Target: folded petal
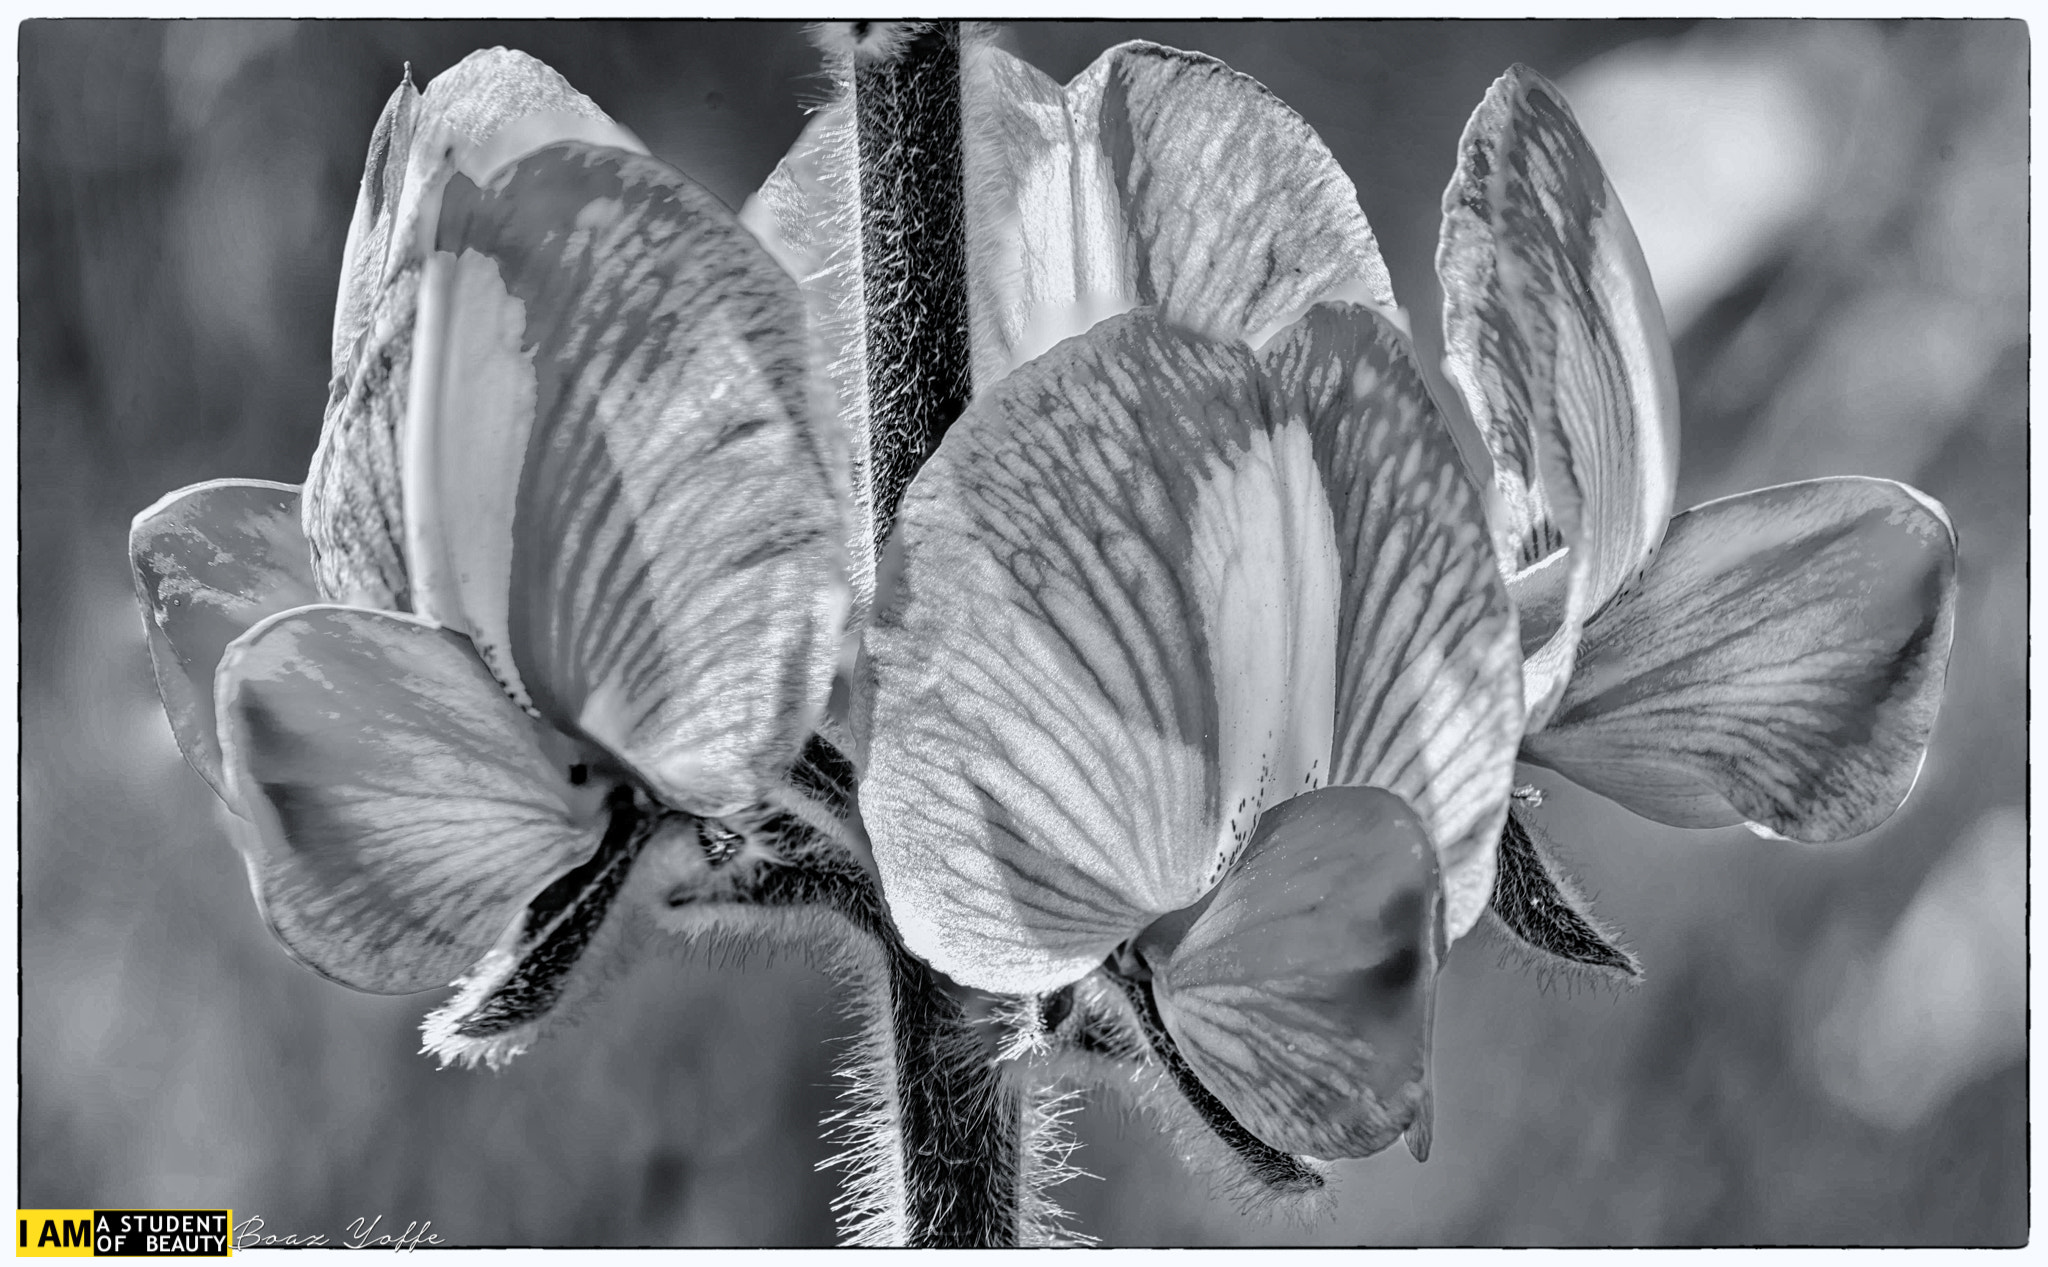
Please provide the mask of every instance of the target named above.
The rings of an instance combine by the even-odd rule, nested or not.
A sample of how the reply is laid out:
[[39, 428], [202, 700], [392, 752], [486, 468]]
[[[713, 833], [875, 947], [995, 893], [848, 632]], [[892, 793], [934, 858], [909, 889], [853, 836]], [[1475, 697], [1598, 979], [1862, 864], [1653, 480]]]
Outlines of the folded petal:
[[306, 543], [299, 527], [299, 489], [266, 481], [221, 480], [191, 486], [169, 494], [135, 517], [130, 530], [130, 558], [158, 687], [178, 745], [192, 767], [225, 799], [213, 690], [215, 673], [226, 647], [264, 617], [318, 601]]
[[759, 801], [810, 735], [835, 671], [846, 606], [843, 442], [809, 396], [803, 312], [794, 285], [709, 194], [654, 159], [568, 142], [519, 159], [481, 189], [459, 174], [450, 181], [422, 294], [418, 358], [403, 465], [408, 551], [417, 610], [468, 634], [501, 683], [555, 724], [591, 737], [625, 760], [670, 806], [713, 817]]
[[1145, 311], [1111, 319], [1020, 369], [969, 408], [910, 489], [899, 520], [900, 570], [879, 598], [867, 645], [872, 704], [860, 801], [892, 910], [910, 946], [960, 982], [1014, 993], [1050, 989], [1077, 978], [1154, 917], [1195, 902], [1247, 840], [1261, 808], [1325, 780], [1329, 764], [1337, 649], [1338, 563], [1330, 506], [1307, 427], [1266, 411], [1258, 368], [1247, 348], [1180, 332]]
[[1426, 1137], [1430, 1095], [1427, 1073], [1437, 971], [1447, 944], [1436, 856], [1424, 821], [1396, 796], [1374, 788], [1329, 788], [1295, 797], [1264, 815], [1256, 837], [1179, 943], [1154, 966], [1154, 991], [1165, 1026], [1198, 1076], [1244, 1126], [1273, 1148], [1323, 1158], [1360, 1157], [1379, 1151], [1416, 1124]]
[[385, 610], [413, 610], [411, 583], [403, 548], [404, 512], [401, 499], [400, 448], [410, 382], [420, 268], [416, 260], [398, 270], [365, 300], [353, 360], [337, 369], [318, 444], [308, 471], [301, 507], [303, 530], [322, 597], [330, 601]]
[[[1505, 513], [1495, 535], [1507, 571], [1516, 574], [1565, 547], [1572, 548], [1570, 613], [1580, 618], [1596, 610], [1640, 568], [1656, 545], [1671, 511], [1678, 449], [1675, 376], [1664, 322], [1633, 231], [1590, 146], [1556, 87], [1519, 65], [1496, 81], [1461, 136], [1458, 168], [1446, 193], [1437, 269], [1444, 296], [1445, 365], [1489, 448]], [[1532, 683], [1532, 724], [1540, 724], [1563, 681], [1554, 671]], [[1576, 628], [1567, 620], [1557, 634], [1565, 659]]]
[[1524, 739], [1524, 755], [1652, 819], [1689, 828], [1745, 821], [1792, 839], [1826, 842], [1859, 834], [1880, 825], [1902, 802], [1917, 777], [1941, 696], [1955, 617], [1955, 538], [1944, 509], [1911, 487], [1879, 479], [1837, 478], [1780, 486], [1704, 504], [1674, 518], [1662, 548], [1643, 577], [1588, 625], [1571, 682], [1549, 727]]
[[304, 515], [322, 593], [332, 601], [397, 610], [413, 609], [402, 545], [399, 437], [409, 392], [419, 276], [446, 181], [458, 171], [483, 182], [503, 164], [550, 143], [573, 138], [643, 153], [640, 142], [544, 64], [524, 53], [498, 48], [476, 52], [432, 81], [423, 95], [407, 80], [393, 93], [373, 133], [363, 182], [346, 244], [333, 338], [333, 377], [322, 436], [307, 482]]
[[1478, 920], [1493, 886], [1495, 848], [1508, 799], [1522, 723], [1521, 662], [1515, 619], [1489, 539], [1481, 500], [1414, 364], [1405, 336], [1369, 308], [1322, 304], [1260, 355], [1276, 388], [1275, 407], [1308, 429], [1333, 514], [1341, 575], [1335, 742], [1327, 783], [1388, 788], [1419, 813], [1440, 853], [1451, 937], [1462, 936]]
[[345, 381], [374, 298], [382, 288], [399, 201], [404, 191], [404, 178], [411, 159], [413, 137], [420, 118], [421, 93], [412, 83], [409, 69], [387, 102], [373, 130], [355, 210], [345, 243], [332, 340], [332, 367], [337, 379]]
[[399, 994], [447, 984], [476, 964], [542, 889], [592, 855], [603, 834], [606, 814], [593, 789], [573, 786], [567, 766], [547, 757], [542, 731], [509, 700], [462, 636], [403, 616], [342, 607], [307, 607], [265, 620], [228, 648], [216, 689], [227, 783], [254, 825], [243, 842], [253, 887], [274, 931], [295, 956], [328, 977], [360, 989]]
[[1009, 370], [1106, 316], [1140, 305], [1157, 307], [1167, 320], [1218, 337], [1262, 341], [1320, 299], [1341, 298], [1394, 307], [1388, 274], [1351, 183], [1311, 127], [1258, 82], [1205, 55], [1134, 41], [1110, 49], [1063, 90], [1038, 71], [991, 46], [972, 48], [963, 66], [976, 390], [983, 390]]
[[842, 100], [821, 108], [764, 184], [742, 207], [738, 218], [788, 276], [798, 281], [808, 318], [815, 396], [835, 402], [840, 427], [850, 447], [846, 556], [851, 599], [849, 626], [864, 626], [874, 598], [877, 540], [874, 491], [878, 483], [899, 488], [916, 470], [906, 446], [879, 445], [870, 433], [866, 383], [863, 372], [864, 324], [858, 244], [853, 113], [849, 102]]

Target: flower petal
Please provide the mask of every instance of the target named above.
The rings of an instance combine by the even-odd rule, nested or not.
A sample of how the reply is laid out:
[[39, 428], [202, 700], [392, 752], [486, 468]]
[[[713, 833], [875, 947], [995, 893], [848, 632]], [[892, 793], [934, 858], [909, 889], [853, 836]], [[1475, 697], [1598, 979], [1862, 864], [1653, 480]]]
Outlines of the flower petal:
[[1901, 804], [1917, 776], [1939, 704], [1952, 635], [1955, 597], [1955, 537], [1940, 505], [1905, 485], [1874, 479], [1840, 478], [1785, 485], [1708, 503], [1675, 517], [1663, 546], [1641, 581], [1588, 624], [1574, 676], [1549, 727], [1524, 739], [1524, 756], [1655, 820], [1689, 828], [1749, 821], [1778, 834], [1807, 842], [1843, 839], [1876, 828]]
[[333, 377], [322, 435], [307, 481], [303, 515], [322, 592], [329, 600], [396, 610], [413, 609], [403, 549], [399, 436], [409, 394], [419, 276], [446, 181], [459, 172], [480, 183], [509, 160], [557, 141], [578, 139], [644, 154], [644, 147], [551, 69], [525, 53], [498, 48], [476, 52], [433, 80], [421, 95], [406, 81], [394, 92], [372, 136], [364, 180], [346, 245], [333, 340]]
[[1196, 901], [1248, 839], [1261, 806], [1322, 782], [1329, 760], [1336, 655], [1338, 564], [1329, 503], [1305, 426], [1267, 415], [1258, 370], [1248, 349], [1173, 330], [1146, 311], [1111, 319], [1020, 369], [968, 408], [910, 490], [899, 522], [900, 574], [879, 600], [866, 647], [872, 685], [861, 805], [892, 909], [910, 947], [965, 984], [1011, 992], [1038, 992], [1076, 979], [1152, 918]]
[[1155, 966], [1154, 990], [1165, 1026], [1202, 1082], [1262, 1141], [1284, 1151], [1323, 1158], [1360, 1157], [1379, 1151], [1416, 1124], [1426, 1138], [1430, 1095], [1427, 1070], [1437, 971], [1447, 944], [1436, 856], [1425, 822], [1396, 796], [1375, 788], [1329, 788], [1295, 797], [1264, 815], [1254, 840], [1177, 946]]
[[[1443, 291], [1446, 374], [1459, 390], [1493, 457], [1504, 514], [1495, 536], [1506, 570], [1516, 574], [1565, 547], [1573, 548], [1571, 614], [1582, 617], [1596, 610], [1638, 571], [1660, 539], [1671, 510], [1678, 452], [1676, 380], [1663, 318], [1633, 231], [1590, 146], [1554, 85], [1518, 65], [1496, 81], [1461, 136], [1458, 168], [1446, 192], [1437, 270]], [[1532, 725], [1545, 718], [1563, 679], [1551, 672], [1531, 692]], [[1576, 624], [1567, 619], [1557, 632], [1567, 662]]]
[[902, 487], [923, 455], [871, 432], [862, 357], [865, 336], [854, 185], [857, 180], [852, 109], [844, 99], [820, 109], [765, 183], [742, 207], [738, 219], [799, 287], [808, 317], [815, 398], [835, 401], [839, 424], [849, 443], [850, 513], [847, 517], [846, 557], [851, 598], [848, 626], [864, 626], [872, 606], [876, 570], [875, 486]]
[[1522, 723], [1521, 662], [1515, 616], [1499, 574], [1478, 493], [1424, 386], [1404, 335], [1370, 308], [1323, 304], [1264, 350], [1260, 356], [1277, 388], [1276, 407], [1308, 428], [1333, 513], [1342, 579], [1335, 745], [1328, 783], [1382, 787], [1399, 795], [1421, 815], [1440, 854], [1453, 939], [1477, 922], [1493, 886], [1495, 849], [1508, 799]]
[[214, 675], [227, 646], [265, 616], [318, 601], [305, 540], [299, 528], [299, 489], [266, 481], [221, 480], [174, 491], [135, 517], [130, 530], [130, 557], [158, 687], [178, 745], [193, 768], [225, 799], [213, 694]]
[[584, 733], [627, 761], [670, 806], [713, 817], [759, 801], [811, 733], [836, 669], [846, 607], [843, 443], [809, 397], [804, 317], [794, 286], [710, 195], [656, 160], [570, 142], [519, 159], [482, 190], [459, 175], [450, 182], [422, 295], [418, 364], [404, 464], [408, 554], [418, 610], [469, 634], [500, 681], [556, 725]]
[[332, 341], [331, 361], [338, 383], [346, 382], [360, 336], [369, 322], [369, 308], [383, 286], [406, 170], [411, 160], [413, 136], [420, 117], [421, 94], [412, 83], [409, 70], [389, 98], [373, 130], [355, 210], [345, 242]]
[[570, 784], [565, 767], [548, 760], [539, 728], [514, 706], [461, 636], [404, 616], [342, 607], [307, 607], [270, 618], [231, 645], [221, 667], [216, 689], [227, 783], [254, 823], [243, 844], [254, 890], [274, 931], [294, 955], [328, 977], [360, 989], [399, 994], [448, 984], [489, 951], [527, 902], [594, 851], [605, 827], [602, 806]]
[[1110, 49], [1062, 91], [1041, 73], [990, 45], [971, 49], [964, 70], [976, 390], [984, 390], [1009, 370], [1106, 316], [1140, 305], [1156, 306], [1167, 320], [1218, 337], [1262, 341], [1320, 299], [1343, 298], [1394, 308], [1388, 275], [1351, 183], [1311, 127], [1263, 86], [1209, 56], [1133, 41]]
[[319, 442], [309, 468], [302, 500], [302, 524], [321, 596], [330, 601], [386, 610], [412, 611], [411, 583], [404, 554], [399, 454], [412, 366], [412, 347], [420, 272], [417, 261], [398, 269], [364, 304], [354, 357], [347, 366], [337, 366]]

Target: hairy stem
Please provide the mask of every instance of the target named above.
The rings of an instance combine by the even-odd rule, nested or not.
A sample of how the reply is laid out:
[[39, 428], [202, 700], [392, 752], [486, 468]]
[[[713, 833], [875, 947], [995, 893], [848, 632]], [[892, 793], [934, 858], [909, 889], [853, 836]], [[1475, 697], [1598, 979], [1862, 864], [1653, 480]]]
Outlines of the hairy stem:
[[868, 407], [875, 542], [878, 551], [889, 534], [903, 490], [967, 403], [971, 390], [961, 79], [961, 31], [959, 22], [853, 23], [852, 91], [855, 108], [865, 380]]
[[1018, 1245], [1036, 1234], [1029, 1215], [1030, 1135], [1019, 1084], [1004, 1076], [982, 1026], [971, 1015], [962, 992], [908, 950], [890, 919], [878, 888], [847, 851], [787, 819], [787, 864], [768, 866], [737, 897], [748, 904], [831, 912], [846, 928], [844, 966], [851, 978], [863, 1035], [848, 1073], [857, 1105], [844, 1119], [849, 1174], [841, 1221], [852, 1243], [919, 1247], [993, 1247]]
[[893, 938], [887, 944], [897, 1117], [904, 1171], [905, 1244], [912, 1247], [968, 1247], [1013, 1246], [1022, 1243], [1023, 1145], [1019, 1098], [1005, 1082], [949, 985]]

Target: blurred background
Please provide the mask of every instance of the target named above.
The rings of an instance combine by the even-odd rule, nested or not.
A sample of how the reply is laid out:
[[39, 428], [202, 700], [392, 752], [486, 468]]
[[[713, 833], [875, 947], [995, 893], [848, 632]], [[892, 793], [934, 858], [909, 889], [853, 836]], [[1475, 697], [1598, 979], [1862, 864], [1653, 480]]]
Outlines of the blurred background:
[[[1673, 326], [1685, 413], [1679, 506], [1783, 480], [1852, 472], [1907, 480], [1947, 503], [1962, 539], [1961, 593], [1947, 697], [1918, 791], [1881, 831], [1832, 849], [1662, 828], [1552, 780], [1540, 820], [1648, 968], [1641, 987], [1619, 994], [1528, 969], [1479, 936], [1459, 944], [1440, 986], [1433, 1160], [1419, 1167], [1401, 1149], [1341, 1168], [1327, 1219], [1245, 1217], [1180, 1170], [1165, 1142], [1109, 1104], [1081, 1115], [1083, 1178], [1061, 1190], [1080, 1230], [1108, 1244], [2021, 1244], [2026, 1237], [2025, 710], [2028, 30], [2019, 22], [1679, 24], [1463, 22], [1017, 24], [1007, 46], [1064, 81], [1112, 43], [1138, 36], [1216, 54], [1269, 86], [1316, 127], [1355, 182], [1424, 349], [1434, 348], [1437, 210], [1463, 122], [1500, 70], [1524, 61], [1565, 85], [1638, 228]], [[124, 554], [129, 517], [171, 488], [216, 476], [301, 480], [320, 428], [338, 263], [371, 126], [407, 62], [421, 85], [473, 48], [504, 43], [538, 55], [733, 207], [768, 174], [824, 86], [801, 28], [770, 23], [39, 22], [20, 26], [22, 977], [20, 1205], [231, 1206], [277, 1233], [343, 1235], [353, 1218], [425, 1222], [452, 1244], [811, 1245], [833, 1237], [817, 1121], [835, 1106], [831, 1069], [850, 1031], [825, 980], [796, 962], [731, 965], [661, 953], [619, 975], [582, 1021], [496, 1075], [439, 1071], [417, 1054], [417, 1021], [435, 999], [358, 996], [293, 965], [262, 929], [211, 792], [180, 760], [157, 703]]]

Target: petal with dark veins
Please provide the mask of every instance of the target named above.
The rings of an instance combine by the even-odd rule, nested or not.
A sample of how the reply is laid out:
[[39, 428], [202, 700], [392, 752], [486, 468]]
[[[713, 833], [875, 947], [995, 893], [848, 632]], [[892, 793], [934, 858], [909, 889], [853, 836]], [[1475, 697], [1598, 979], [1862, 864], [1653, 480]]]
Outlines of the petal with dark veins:
[[227, 646], [261, 620], [282, 611], [318, 602], [306, 543], [299, 526], [299, 489], [266, 481], [221, 480], [179, 489], [136, 516], [130, 530], [130, 558], [159, 691], [180, 750], [195, 770], [226, 800], [214, 703], [214, 676]]
[[1323, 780], [1329, 767], [1337, 633], [1338, 563], [1329, 502], [1306, 426], [1268, 416], [1256, 364], [1247, 348], [1169, 329], [1145, 311], [1115, 317], [1020, 369], [969, 408], [910, 489], [898, 530], [901, 565], [867, 638], [872, 704], [860, 801], [892, 910], [911, 948], [963, 983], [1006, 992], [1040, 992], [1076, 979], [1152, 918], [1195, 902], [1248, 840], [1260, 809]]
[[1451, 938], [1461, 937], [1478, 920], [1493, 886], [1495, 850], [1507, 804], [1522, 725], [1522, 671], [1515, 616], [1499, 574], [1478, 492], [1428, 395], [1404, 335], [1371, 308], [1323, 304], [1262, 351], [1277, 409], [1308, 428], [1333, 513], [1342, 582], [1335, 745], [1327, 783], [1387, 788], [1420, 813], [1440, 855]]
[[430, 246], [443, 187], [458, 171], [479, 182], [513, 159], [556, 141], [578, 139], [644, 154], [644, 146], [550, 68], [525, 53], [498, 47], [473, 53], [432, 81], [423, 95], [406, 81], [393, 93], [373, 133], [362, 185], [346, 243], [333, 337], [332, 380], [322, 433], [305, 489], [304, 524], [322, 593], [328, 600], [391, 610], [413, 610], [406, 562], [398, 464], [409, 393], [420, 269]]
[[1676, 383], [1666, 328], [1635, 235], [1588, 142], [1556, 87], [1519, 65], [1496, 81], [1461, 136], [1458, 167], [1443, 199], [1444, 218], [1436, 266], [1444, 297], [1445, 367], [1491, 452], [1505, 514], [1495, 533], [1505, 570], [1514, 575], [1570, 547], [1568, 613], [1529, 675], [1530, 725], [1543, 723], [1563, 688], [1580, 622], [1601, 606], [1641, 568], [1660, 539], [1671, 510], [1678, 456]]
[[1387, 271], [1350, 181], [1309, 124], [1257, 81], [1206, 55], [1134, 41], [1108, 50], [1063, 89], [1030, 66], [989, 45], [970, 49], [963, 73], [966, 114], [971, 286], [977, 391], [1014, 367], [1108, 315], [1140, 305], [1154, 307], [1169, 321], [1215, 337], [1260, 343], [1321, 299], [1345, 299], [1394, 308]]
[[1745, 821], [1795, 840], [1832, 842], [1879, 826], [1903, 801], [1917, 777], [1939, 705], [1954, 623], [1956, 543], [1946, 512], [1909, 486], [1870, 478], [1837, 478], [1779, 486], [1708, 503], [1674, 517], [1663, 547], [1641, 580], [1589, 623], [1570, 685], [1548, 727], [1524, 738], [1523, 755], [1649, 818], [1677, 826], [1706, 827]]
[[845, 614], [845, 450], [828, 408], [811, 399], [803, 310], [793, 284], [711, 195], [655, 160], [570, 142], [511, 163], [484, 189], [457, 175], [450, 183], [422, 296], [415, 388], [404, 462], [407, 547], [418, 610], [468, 634], [505, 687], [556, 725], [591, 737], [629, 764], [670, 807], [717, 817], [761, 801], [813, 731], [837, 666]]
[[606, 821], [594, 789], [572, 787], [565, 765], [548, 758], [543, 730], [513, 705], [461, 636], [407, 616], [323, 605], [290, 611], [261, 623], [227, 649], [216, 688], [227, 782], [254, 825], [241, 839], [253, 887], [274, 932], [295, 956], [327, 977], [362, 990], [403, 994], [449, 984], [489, 951], [528, 902], [597, 849]]

